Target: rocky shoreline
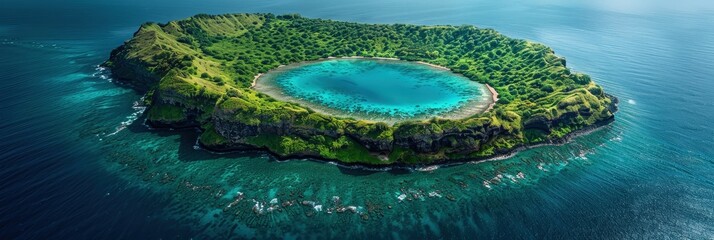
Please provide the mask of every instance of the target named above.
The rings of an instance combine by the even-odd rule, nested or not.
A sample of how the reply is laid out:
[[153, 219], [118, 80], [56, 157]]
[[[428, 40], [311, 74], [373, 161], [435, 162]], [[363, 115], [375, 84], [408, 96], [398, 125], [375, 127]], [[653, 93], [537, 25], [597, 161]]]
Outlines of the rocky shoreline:
[[[506, 159], [511, 157], [522, 151], [544, 146], [557, 146], [569, 143], [576, 137], [586, 135], [594, 131], [604, 128], [614, 121], [614, 117], [600, 121], [595, 124], [572, 132], [560, 138], [549, 139], [543, 142], [531, 144], [523, 144], [510, 149], [503, 149], [499, 152], [490, 156], [475, 158], [449, 159], [425, 164], [388, 163], [384, 164], [354, 163], [343, 162], [338, 159], [326, 158], [318, 154], [306, 153], [283, 155], [277, 152], [273, 151], [269, 148], [247, 144], [232, 144], [210, 146], [203, 144], [198, 138], [196, 142], [199, 147], [214, 154], [222, 154], [248, 152], [254, 152], [267, 153], [272, 157], [279, 161], [306, 160], [334, 164], [340, 167], [373, 171], [388, 171], [396, 169], [412, 170], [429, 169], [436, 169], [442, 167], [454, 166], [463, 164]], [[196, 124], [192, 123], [164, 124], [166, 123], [152, 122], [147, 120], [145, 123], [149, 128], [156, 129], [185, 129], [192, 128], [201, 131], [207, 131]], [[617, 112], [619, 102], [616, 97], [610, 96], [614, 99], [612, 109]]]
[[280, 161], [305, 160], [334, 164], [341, 167], [374, 171], [387, 171], [395, 169], [416, 170], [431, 167], [443, 167], [454, 166], [468, 163], [499, 160], [510, 158], [522, 151], [544, 146], [559, 146], [571, 142], [574, 138], [588, 134], [606, 127], [616, 119], [611, 118], [598, 122], [591, 126], [569, 133], [562, 138], [550, 139], [544, 142], [532, 144], [524, 144], [511, 149], [505, 149], [495, 155], [476, 158], [450, 159], [426, 164], [413, 164], [395, 163], [381, 164], [381, 165], [365, 163], [350, 163], [342, 162], [337, 159], [332, 159], [326, 158], [318, 154], [312, 154], [308, 153], [298, 154], [282, 155], [266, 147], [261, 147], [242, 144], [238, 146], [222, 145], [224, 146], [208, 146], [197, 140], [197, 144], [204, 150], [217, 154], [222, 154], [252, 151], [257, 151], [269, 154], [272, 157]]
[[[560, 146], [571, 142], [574, 138], [588, 134], [606, 127], [615, 120], [612, 118], [604, 121], [599, 122], [595, 125], [572, 132], [561, 138], [557, 139], [552, 139], [546, 142], [528, 145], [522, 145], [512, 149], [492, 156], [477, 158], [454, 159], [426, 164], [412, 164], [394, 163], [378, 165], [363, 163], [347, 163], [334, 159], [325, 158], [319, 155], [311, 154], [303, 154], [281, 155], [266, 147], [261, 147], [248, 145], [232, 146], [208, 146], [200, 142], [197, 137], [196, 144], [202, 150], [210, 152], [214, 154], [248, 153], [250, 152], [265, 153], [279, 161], [291, 161], [295, 160], [300, 161], [305, 160], [333, 164], [343, 168], [358, 169], [372, 171], [388, 171], [398, 169], [418, 171], [422, 169], [437, 169], [441, 167], [447, 167], [470, 163], [475, 163], [489, 161], [494, 161], [507, 159], [516, 155], [522, 151], [544, 146]], [[186, 129], [195, 129], [201, 131], [206, 131], [195, 125], [157, 125], [148, 121], [144, 124], [151, 129], [169, 129], [173, 130]]]
[[[447, 27], [436, 29], [418, 26], [351, 24], [313, 19], [258, 14], [243, 15], [205, 16], [163, 24], [146, 23], [135, 33], [134, 37], [113, 51], [104, 66], [112, 70], [114, 78], [146, 93], [146, 123], [159, 128], [200, 127], [203, 132], [198, 141], [204, 148], [215, 151], [267, 150], [278, 159], [308, 158], [354, 166], [383, 167], [428, 166], [438, 164], [491, 159], [541, 144], [560, 144], [583, 130], [612, 122], [618, 99], [607, 94], [586, 75], [572, 72], [565, 66], [565, 60], [543, 45], [505, 37], [494, 31], [468, 27]], [[471, 54], [460, 54], [460, 46], [443, 45], [427, 42], [429, 49], [442, 50], [425, 52], [407, 48], [382, 53], [367, 43], [365, 51], [377, 51], [372, 58], [392, 60], [402, 59], [414, 62], [445, 62], [441, 69], [449, 69], [474, 81], [487, 84], [492, 103], [488, 111], [458, 119], [435, 118], [417, 121], [401, 121], [392, 125], [382, 122], [340, 117], [322, 113], [298, 104], [277, 100], [255, 89], [260, 74], [288, 63], [325, 59], [325, 55], [290, 57], [270, 54], [284, 41], [257, 41], [262, 38], [244, 38], [241, 32], [220, 33], [205, 29], [207, 34], [194, 34], [204, 24], [223, 24], [210, 21], [225, 17], [225, 21], [259, 20], [269, 24], [277, 21], [295, 21], [290, 30], [295, 32], [316, 31], [335, 40], [344, 40], [344, 35], [321, 30], [336, 26], [345, 26], [378, 35], [387, 31], [399, 38], [391, 39], [395, 44], [409, 40], [408, 35], [415, 31], [437, 37], [457, 35], [477, 42], [480, 59]], [[217, 43], [239, 46], [239, 42], [230, 39], [237, 39], [261, 46], [262, 51], [281, 60], [227, 58], [227, 50], [216, 47], [209, 51], [196, 46]], [[354, 56], [356, 52], [326, 44], [324, 52]], [[262, 31], [269, 28], [251, 28], [250, 33], [280, 40], [288, 37]], [[326, 28], [308, 28], [304, 26], [322, 26]], [[349, 41], [362, 42], [361, 37]], [[456, 54], [447, 56], [445, 52]]]

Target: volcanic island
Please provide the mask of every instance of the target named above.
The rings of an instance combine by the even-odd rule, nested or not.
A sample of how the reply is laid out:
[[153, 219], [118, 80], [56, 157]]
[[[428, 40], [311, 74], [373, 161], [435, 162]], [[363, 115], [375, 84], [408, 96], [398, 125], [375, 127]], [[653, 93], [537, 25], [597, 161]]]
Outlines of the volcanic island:
[[482, 160], [513, 153], [532, 146], [564, 143], [574, 135], [613, 122], [618, 99], [606, 93], [585, 74], [573, 72], [566, 67], [566, 61], [546, 45], [507, 37], [494, 30], [467, 26], [424, 26], [404, 24], [368, 24], [306, 18], [299, 15], [250, 14], [200, 15], [164, 24], [146, 23], [125, 43], [112, 51], [109, 59], [103, 65], [110, 68], [114, 78], [144, 93], [145, 115], [147, 124], [159, 128], [199, 128], [201, 132], [198, 142], [202, 147], [214, 151], [264, 150], [281, 159], [305, 158], [337, 162], [341, 164], [373, 166], [416, 166]]

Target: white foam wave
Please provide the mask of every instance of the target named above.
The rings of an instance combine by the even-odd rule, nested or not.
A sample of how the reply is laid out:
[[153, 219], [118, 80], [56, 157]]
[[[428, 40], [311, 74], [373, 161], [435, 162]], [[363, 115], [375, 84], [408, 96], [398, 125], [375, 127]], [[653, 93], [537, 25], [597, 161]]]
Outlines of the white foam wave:
[[137, 119], [142, 115], [146, 108], [142, 103], [144, 99], [144, 97], [143, 97], [139, 100], [134, 102], [132, 107], [134, 110], [134, 112], [128, 116], [127, 116], [125, 121], [122, 121], [118, 127], [116, 127], [115, 131], [106, 135], [107, 136], [112, 136], [127, 128], [130, 125]]
[[431, 165], [433, 166], [422, 167], [416, 168], [417, 171], [424, 172], [430, 172], [438, 169], [439, 167], [439, 165]]
[[111, 82], [114, 80], [110, 77], [110, 73], [108, 69], [100, 65], [96, 65], [95, 67], [95, 71], [92, 75], [92, 77], [99, 78], [103, 80], [108, 80], [106, 81]]

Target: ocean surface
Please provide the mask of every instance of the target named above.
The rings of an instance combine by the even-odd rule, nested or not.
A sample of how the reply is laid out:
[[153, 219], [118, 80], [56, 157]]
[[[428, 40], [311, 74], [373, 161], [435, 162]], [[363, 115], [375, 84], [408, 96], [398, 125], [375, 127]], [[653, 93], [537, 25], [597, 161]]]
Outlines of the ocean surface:
[[[418, 1], [371, 0], [357, 1], [314, 1], [216, 0], [194, 1], [2, 0], [0, 11], [0, 215], [0, 239], [120, 239], [295, 238], [473, 238], [518, 239], [543, 238], [652, 239], [714, 239], [714, 29], [714, 4], [710, 1], [615, 0], [593, 1], [548, 0], [544, 1], [474, 1], [468, 0]], [[150, 130], [142, 122], [141, 94], [112, 80], [105, 69], [98, 68], [112, 49], [130, 37], [143, 21], [165, 22], [201, 13], [232, 13], [236, 12], [298, 13], [310, 17], [371, 23], [468, 24], [495, 29], [509, 36], [543, 43], [553, 48], [575, 70], [589, 74], [607, 91], [622, 100], [614, 123], [564, 145], [533, 148], [508, 159], [440, 168], [432, 171], [395, 170], [374, 172], [307, 160], [279, 162], [260, 152], [213, 154], [195, 147], [196, 131]], [[271, 205], [288, 206], [271, 212]]]
[[493, 99], [487, 87], [458, 74], [453, 73], [448, 70], [424, 64], [404, 61], [365, 59], [333, 59], [321, 61], [293, 64], [270, 71], [259, 78], [255, 87], [259, 91], [268, 94], [281, 100], [296, 102], [331, 115], [392, 122], [408, 119], [427, 119], [438, 116], [442, 117], [461, 118], [485, 111]]

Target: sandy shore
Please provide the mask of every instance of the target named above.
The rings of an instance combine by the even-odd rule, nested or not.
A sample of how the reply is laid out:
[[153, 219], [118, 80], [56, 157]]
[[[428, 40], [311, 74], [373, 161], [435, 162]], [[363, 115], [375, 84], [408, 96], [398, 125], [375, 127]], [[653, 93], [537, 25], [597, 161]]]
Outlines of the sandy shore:
[[421, 61], [417, 61], [417, 63], [426, 65], [436, 68], [444, 70], [452, 71], [450, 70], [452, 69], [438, 65], [425, 62]]
[[488, 108], [484, 111], [487, 112], [493, 109], [494, 106], [498, 100], [498, 94], [493, 87], [492, 88], [489, 84], [485, 84], [488, 89], [490, 92], [492, 96], [492, 103], [490, 103]]
[[255, 87], [257, 83], [257, 79], [260, 78], [263, 74], [264, 73], [260, 73], [256, 75], [253, 80], [251, 84], [251, 88], [254, 88]]
[[399, 60], [401, 59], [395, 58], [379, 57], [370, 57], [373, 59], [388, 60]]

